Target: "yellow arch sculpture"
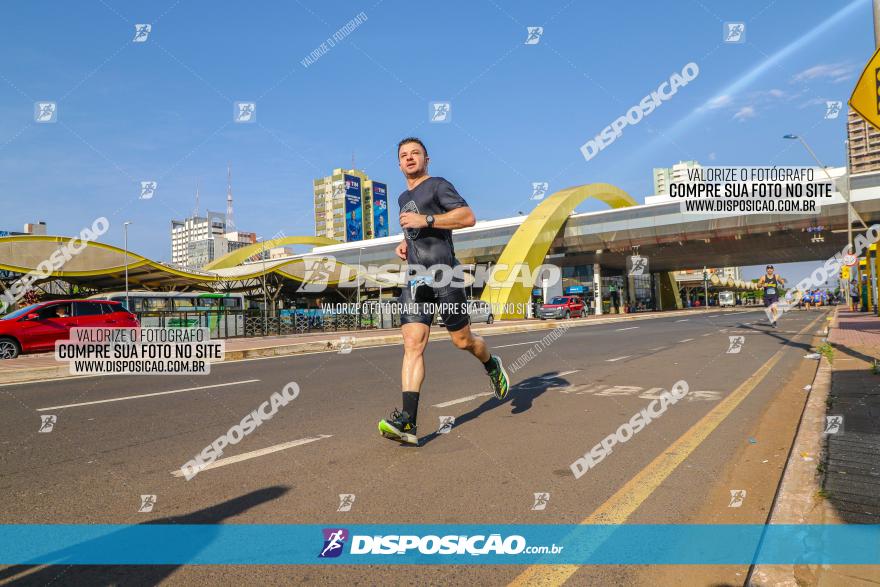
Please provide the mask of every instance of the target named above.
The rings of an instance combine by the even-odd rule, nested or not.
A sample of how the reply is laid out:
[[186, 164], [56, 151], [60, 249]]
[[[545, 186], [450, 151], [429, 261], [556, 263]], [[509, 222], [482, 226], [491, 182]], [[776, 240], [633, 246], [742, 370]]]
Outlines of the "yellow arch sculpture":
[[258, 243], [241, 248], [231, 252], [211, 262], [203, 267], [204, 270], [221, 269], [237, 266], [250, 257], [267, 249], [288, 245], [307, 245], [322, 246], [338, 244], [343, 244], [339, 241], [325, 237], [311, 236], [292, 236], [290, 237], [279, 237], [262, 243]]
[[623, 190], [606, 183], [594, 183], [560, 190], [548, 197], [534, 209], [520, 226], [506, 246], [498, 260], [498, 265], [509, 269], [499, 269], [493, 272], [495, 278], [483, 291], [481, 299], [503, 309], [498, 311], [498, 318], [523, 318], [526, 305], [530, 300], [531, 284], [507, 283], [511, 270], [526, 263], [532, 274], [542, 264], [553, 241], [573, 210], [586, 198], [591, 197], [601, 201], [613, 208], [634, 206], [638, 203]]

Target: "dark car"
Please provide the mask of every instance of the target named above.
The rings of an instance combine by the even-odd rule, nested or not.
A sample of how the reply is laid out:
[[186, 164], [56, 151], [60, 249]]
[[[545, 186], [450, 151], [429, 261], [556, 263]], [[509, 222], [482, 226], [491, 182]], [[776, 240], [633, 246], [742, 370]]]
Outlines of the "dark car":
[[575, 296], [557, 296], [540, 306], [537, 311], [537, 317], [541, 319], [547, 319], [560, 318], [565, 319], [584, 316], [586, 311], [586, 306], [582, 298]]
[[57, 340], [65, 340], [69, 338], [70, 329], [74, 327], [137, 328], [139, 324], [136, 316], [128, 311], [118, 302], [93, 300], [61, 300], [31, 305], [6, 315], [0, 318], [0, 359], [12, 359], [22, 354], [52, 351]]

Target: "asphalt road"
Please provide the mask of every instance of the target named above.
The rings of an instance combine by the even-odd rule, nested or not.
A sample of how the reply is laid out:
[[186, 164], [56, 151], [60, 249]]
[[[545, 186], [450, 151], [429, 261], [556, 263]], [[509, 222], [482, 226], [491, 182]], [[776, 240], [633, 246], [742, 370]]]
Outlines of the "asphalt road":
[[[501, 403], [493, 400], [483, 366], [445, 341], [430, 342], [419, 418], [422, 447], [405, 447], [378, 436], [375, 422], [399, 405], [400, 345], [216, 364], [209, 376], [127, 376], [83, 378], [0, 386], [0, 482], [4, 497], [0, 523], [274, 523], [339, 525], [365, 523], [579, 523], [600, 512], [629, 523], [764, 522], [802, 403], [788, 401], [780, 410], [791, 422], [766, 428], [780, 434], [764, 469], [743, 456], [758, 425], [784, 386], [810, 382], [817, 363], [803, 357], [822, 321], [822, 312], [791, 312], [771, 331], [760, 310], [570, 328], [512, 375], [511, 399]], [[91, 567], [56, 566], [3, 568], [0, 580], [34, 584], [364, 584], [506, 584], [520, 576], [525, 567], [307, 567], [231, 566]], [[187, 480], [171, 474], [290, 381], [300, 385], [299, 396], [223, 456], [243, 456]], [[688, 383], [687, 397], [577, 480], [569, 465], [680, 379]], [[741, 400], [667, 472], [656, 488], [640, 482], [636, 504], [622, 507], [613, 497], [651, 463], [683, 435], [689, 435], [736, 390]], [[658, 584], [646, 568], [582, 567], [568, 578], [568, 584]], [[753, 498], [735, 512], [719, 502], [731, 470], [746, 471], [755, 466]], [[490, 344], [509, 366], [550, 331], [491, 336]], [[41, 414], [58, 416], [52, 432], [40, 434]], [[144, 494], [158, 496], [152, 513], [138, 512]], [[532, 510], [537, 491], [551, 494], [545, 510]], [[350, 511], [338, 512], [340, 494], [356, 495]], [[435, 434], [444, 415], [456, 418], [450, 433]], [[729, 353], [730, 336], [744, 336], [740, 353]], [[744, 569], [724, 569], [733, 584]], [[775, 355], [774, 367], [765, 375], [760, 369]]]

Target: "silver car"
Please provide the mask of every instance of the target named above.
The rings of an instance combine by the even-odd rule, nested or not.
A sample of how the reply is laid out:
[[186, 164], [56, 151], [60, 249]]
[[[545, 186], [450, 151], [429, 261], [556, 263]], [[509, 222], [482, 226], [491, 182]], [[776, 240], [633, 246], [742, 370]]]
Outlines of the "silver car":
[[481, 300], [468, 300], [468, 310], [472, 323], [484, 322], [491, 325], [494, 321], [494, 317], [492, 313], [492, 309], [490, 304]]

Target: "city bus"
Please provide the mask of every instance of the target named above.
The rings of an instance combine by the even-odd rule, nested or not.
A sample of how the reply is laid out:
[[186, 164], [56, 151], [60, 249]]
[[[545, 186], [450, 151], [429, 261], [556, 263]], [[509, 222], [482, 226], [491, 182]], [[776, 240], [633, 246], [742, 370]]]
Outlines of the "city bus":
[[95, 295], [89, 298], [121, 302], [128, 310], [136, 315], [142, 327], [167, 327], [174, 328], [209, 327], [212, 338], [223, 338], [243, 335], [245, 327], [245, 303], [243, 294], [231, 293], [128, 291], [128, 305], [125, 292], [108, 292]]

